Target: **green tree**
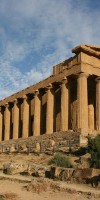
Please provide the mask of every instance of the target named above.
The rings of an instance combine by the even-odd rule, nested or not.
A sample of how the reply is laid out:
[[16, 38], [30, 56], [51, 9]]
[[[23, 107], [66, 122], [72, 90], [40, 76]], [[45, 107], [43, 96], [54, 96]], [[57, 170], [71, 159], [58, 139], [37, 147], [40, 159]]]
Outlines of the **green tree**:
[[100, 135], [98, 135], [94, 138], [90, 138], [89, 136], [88, 141], [88, 150], [91, 155], [91, 166], [96, 168], [100, 168]]

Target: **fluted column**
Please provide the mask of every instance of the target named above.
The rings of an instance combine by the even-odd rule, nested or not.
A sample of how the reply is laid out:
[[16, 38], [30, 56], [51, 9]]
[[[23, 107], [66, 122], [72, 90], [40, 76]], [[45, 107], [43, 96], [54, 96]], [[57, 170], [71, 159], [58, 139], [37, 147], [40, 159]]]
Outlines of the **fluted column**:
[[69, 111], [68, 106], [69, 101], [68, 96], [69, 91], [68, 90], [68, 84], [66, 76], [62, 81], [61, 88], [61, 130], [64, 131], [68, 130], [68, 109]]
[[41, 108], [41, 104], [40, 95], [38, 90], [36, 90], [34, 94], [34, 106], [35, 104], [34, 113], [34, 119], [33, 128], [34, 136], [39, 136], [40, 134], [40, 118]]
[[46, 134], [50, 134], [53, 133], [53, 126], [54, 112], [54, 99], [52, 84], [49, 84], [47, 88], [46, 87], [47, 91], [47, 105], [46, 120]]
[[100, 131], [100, 77], [96, 79], [96, 130], [99, 131]]
[[88, 122], [89, 130], [92, 131], [94, 130], [94, 105], [93, 104], [89, 104], [88, 107]]
[[29, 135], [29, 107], [28, 98], [25, 94], [23, 97], [23, 123], [22, 134], [22, 138], [27, 138]]
[[18, 101], [16, 98], [14, 101], [13, 114], [13, 139], [18, 139], [19, 129], [19, 112]]
[[87, 135], [88, 131], [88, 98], [87, 83], [87, 76], [88, 78], [87, 74], [83, 73], [82, 73], [78, 75], [77, 82], [77, 107], [78, 123], [78, 128], [84, 136]]
[[0, 107], [0, 141], [2, 141], [2, 137], [3, 127], [3, 118], [2, 107]]
[[4, 140], [9, 140], [10, 138], [10, 114], [9, 105], [7, 102], [5, 105], [5, 129], [4, 136]]

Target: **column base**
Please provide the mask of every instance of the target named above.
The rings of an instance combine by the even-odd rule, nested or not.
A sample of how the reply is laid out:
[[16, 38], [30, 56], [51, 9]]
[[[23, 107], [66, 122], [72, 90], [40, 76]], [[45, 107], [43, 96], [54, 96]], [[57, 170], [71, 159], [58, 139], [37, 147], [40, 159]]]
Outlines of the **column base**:
[[80, 132], [80, 147], [86, 147], [88, 144], [88, 138], [89, 132], [85, 129], [80, 128], [76, 131]]
[[80, 135], [80, 147], [87, 147], [88, 143], [88, 138], [85, 136]]
[[85, 137], [88, 136], [89, 132], [86, 128], [80, 128], [76, 130], [81, 133], [81, 135]]

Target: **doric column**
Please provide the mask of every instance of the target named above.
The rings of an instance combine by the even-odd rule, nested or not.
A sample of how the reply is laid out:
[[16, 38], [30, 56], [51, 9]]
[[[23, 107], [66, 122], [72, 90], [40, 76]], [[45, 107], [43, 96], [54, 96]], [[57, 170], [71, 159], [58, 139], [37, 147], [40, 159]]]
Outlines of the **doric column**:
[[5, 129], [4, 136], [4, 140], [9, 140], [10, 138], [10, 114], [9, 105], [7, 102], [5, 105]]
[[23, 97], [23, 124], [22, 128], [23, 126], [22, 131], [22, 138], [27, 138], [29, 135], [29, 107], [28, 98], [25, 94]]
[[68, 92], [69, 94], [68, 87], [67, 78], [66, 77], [62, 80], [61, 89], [61, 130], [64, 131], [68, 130], [68, 109], [69, 111], [68, 106], [69, 101], [68, 96]]
[[18, 101], [16, 98], [14, 101], [13, 114], [13, 139], [18, 139], [19, 129], [19, 112]]
[[34, 110], [34, 117], [33, 130], [34, 136], [39, 136], [40, 134], [40, 120], [41, 108], [41, 104], [40, 95], [38, 90], [37, 89], [34, 93], [34, 107], [35, 105]]
[[87, 135], [88, 131], [88, 98], [87, 83], [87, 76], [88, 78], [87, 74], [83, 73], [82, 73], [78, 75], [77, 82], [77, 111], [78, 119], [77, 117], [78, 121], [78, 128], [84, 136]]
[[96, 79], [96, 130], [99, 131], [100, 131], [100, 77]]
[[89, 130], [92, 131], [94, 130], [94, 105], [93, 104], [89, 104], [88, 107], [88, 122]]
[[54, 111], [54, 97], [52, 89], [52, 84], [49, 84], [46, 89], [47, 91], [47, 104], [46, 119], [46, 134], [50, 134], [53, 133], [53, 125]]
[[0, 107], [0, 141], [2, 141], [2, 137], [3, 127], [3, 118], [2, 107]]

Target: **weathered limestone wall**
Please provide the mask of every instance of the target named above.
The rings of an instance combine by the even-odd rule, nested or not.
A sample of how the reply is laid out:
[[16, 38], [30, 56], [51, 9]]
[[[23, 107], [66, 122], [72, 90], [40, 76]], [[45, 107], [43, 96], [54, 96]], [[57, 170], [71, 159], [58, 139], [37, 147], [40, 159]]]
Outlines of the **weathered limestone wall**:
[[66, 60], [63, 62], [53, 67], [53, 74], [55, 75], [60, 73], [65, 70], [67, 70], [78, 64], [80, 64], [80, 58], [77, 58], [75, 55], [72, 59], [72, 57], [67, 60]]
[[[30, 146], [30, 152], [32, 152], [34, 153], [37, 147], [37, 145], [40, 146], [40, 151], [45, 153], [48, 150], [53, 151], [55, 149], [56, 151], [62, 147], [66, 147], [66, 149], [73, 148], [77, 149], [80, 145], [80, 133], [70, 131], [66, 132], [68, 131], [64, 132], [56, 132], [52, 134], [46, 134], [39, 136], [35, 136], [24, 139], [13, 140], [5, 141], [1, 143], [0, 144], [0, 149], [4, 148], [5, 152], [7, 147], [11, 147], [12, 146], [17, 148], [19, 144], [20, 147], [24, 146], [22, 145]], [[19, 150], [15, 149], [15, 153], [16, 152]]]

